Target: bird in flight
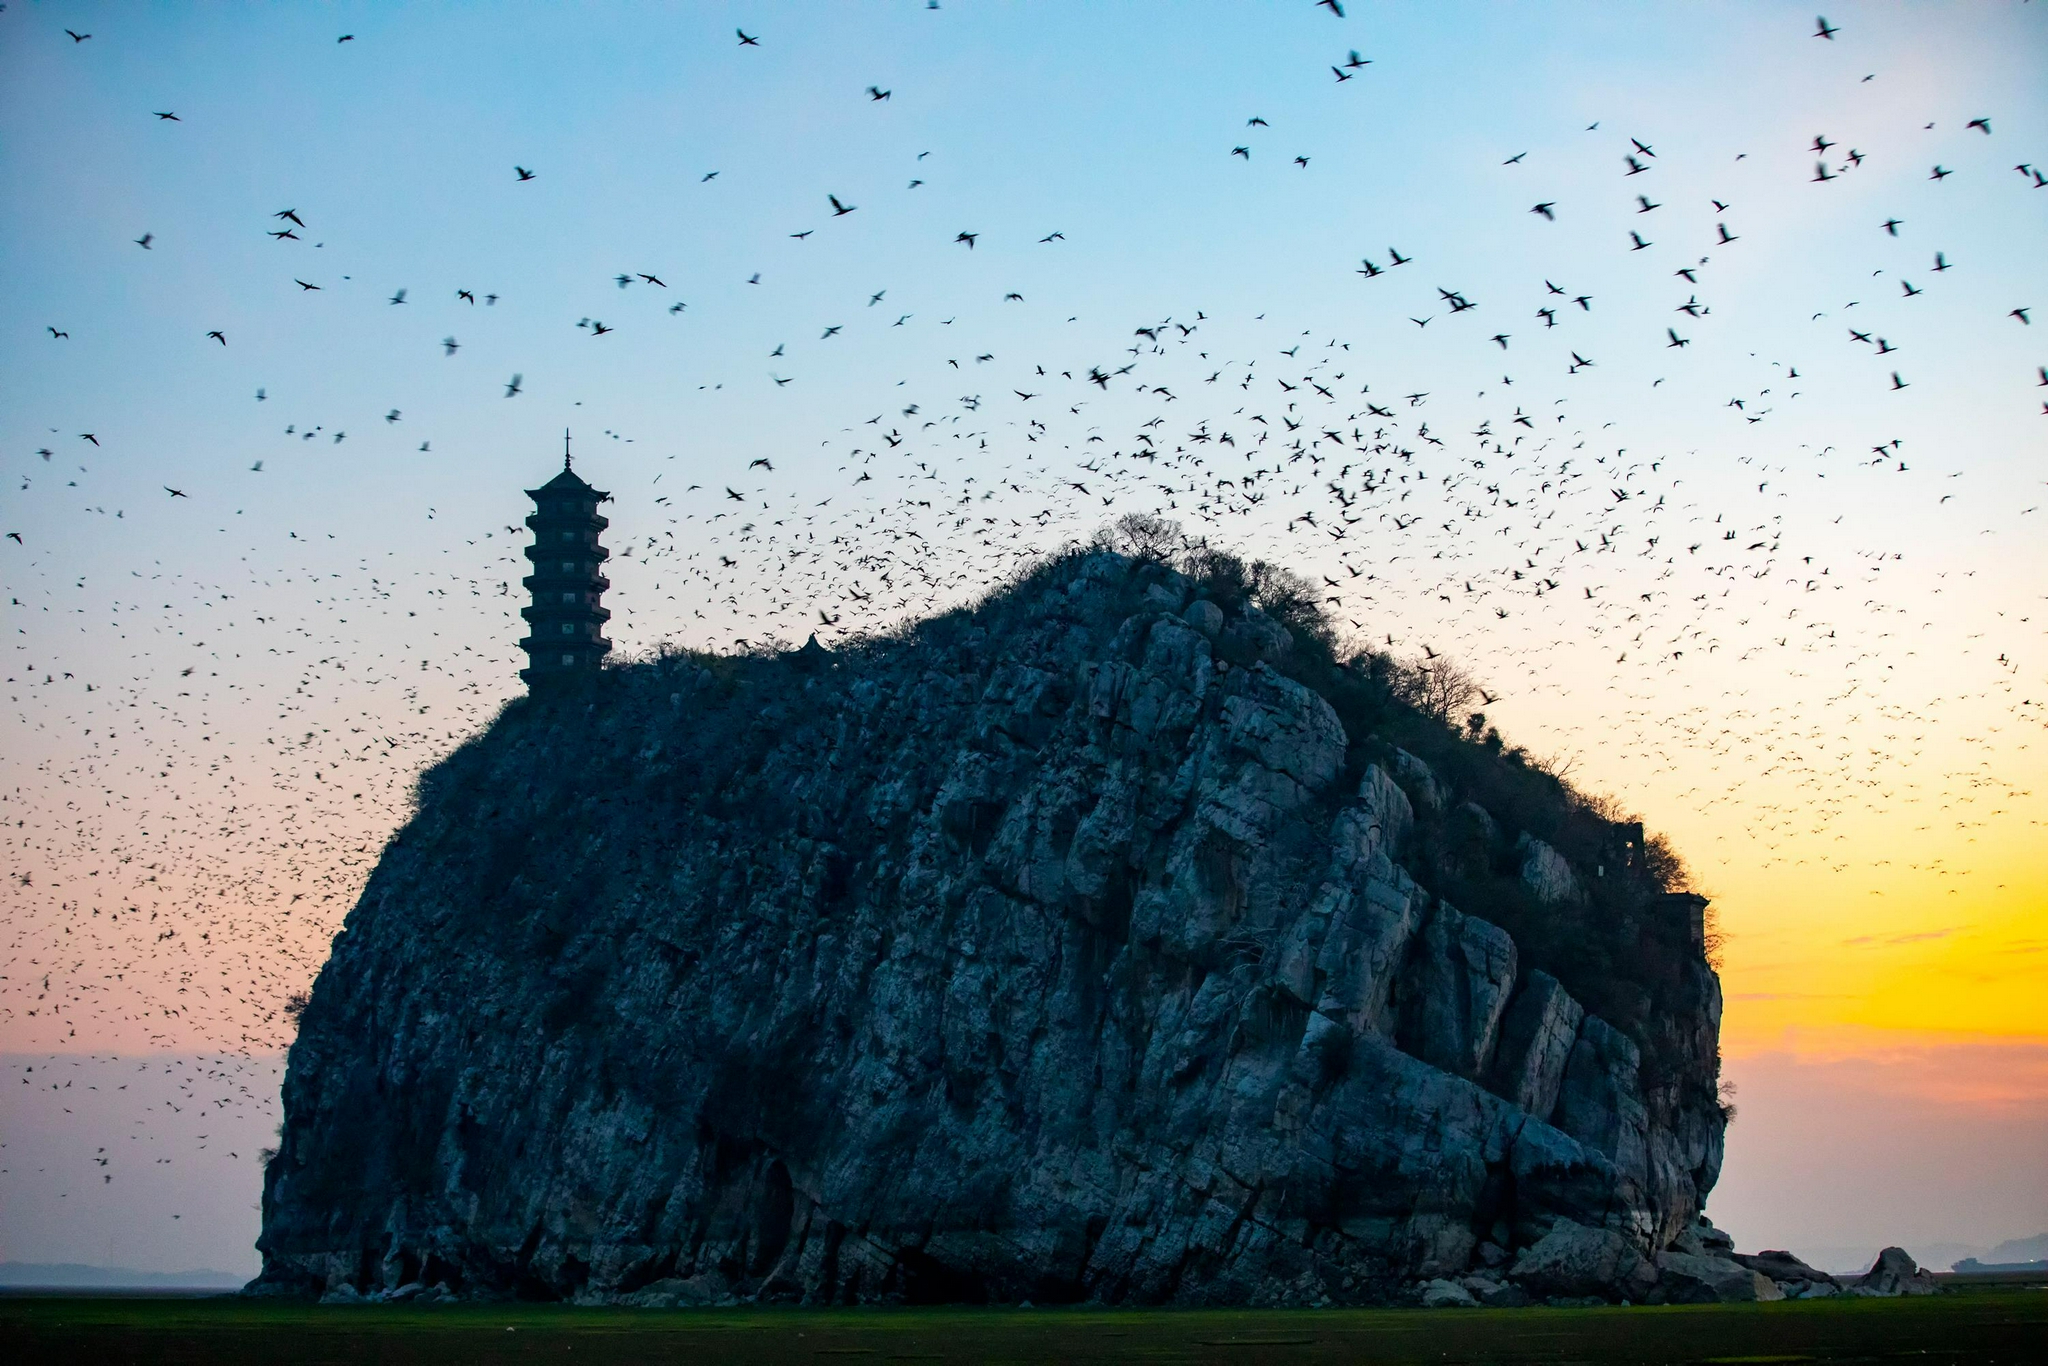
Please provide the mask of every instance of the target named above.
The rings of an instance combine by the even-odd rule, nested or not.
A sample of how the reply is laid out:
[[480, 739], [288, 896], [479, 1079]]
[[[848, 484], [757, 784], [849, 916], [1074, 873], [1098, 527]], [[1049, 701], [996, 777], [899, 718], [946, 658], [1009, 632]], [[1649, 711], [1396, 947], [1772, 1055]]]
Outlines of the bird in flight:
[[323, 288], [295, 278], [295, 283], [299, 285], [303, 291], [317, 291]]
[[515, 373], [507, 385], [504, 396], [508, 398], [518, 395], [522, 392], [521, 386], [523, 378], [521, 374]]
[[389, 305], [401, 305], [406, 303], [406, 296], [407, 290], [400, 287], [388, 301]]
[[1930, 179], [1938, 181], [1943, 180], [1949, 175], [1953, 174], [1953, 172], [1941, 167], [1938, 163], [1933, 167]]
[[153, 111], [156, 117], [163, 121], [183, 121], [174, 112], [162, 111]]
[[1507, 159], [1501, 164], [1506, 165], [1516, 164], [1522, 161], [1527, 154], [1525, 151]]
[[136, 244], [146, 249], [151, 249], [151, 244], [153, 240], [153, 233], [145, 232], [144, 236], [134, 240]]
[[1550, 221], [1555, 221], [1554, 208], [1554, 201], [1539, 202], [1531, 208], [1530, 212], [1538, 214]]
[[205, 334], [209, 338], [217, 341], [224, 347], [227, 343], [223, 332], [219, 330], [210, 330]]
[[1249, 149], [1245, 146], [1241, 145], [1233, 148], [1230, 154], [1249, 160]]
[[67, 28], [64, 30], [69, 37], [71, 37], [75, 44], [89, 39], [94, 35], [88, 34], [80, 34]]
[[956, 243], [963, 242], [973, 250], [976, 240], [980, 234], [961, 231], [954, 240]]
[[1672, 328], [1667, 328], [1667, 334], [1670, 339], [1666, 348], [1689, 346], [1690, 339], [1680, 338]]
[[518, 181], [522, 182], [529, 181], [535, 178], [535, 173], [524, 167], [515, 165], [515, 172]]
[[746, 35], [743, 30], [737, 29], [736, 30], [740, 46], [759, 46], [758, 37]]
[[164, 485], [165, 491], [173, 498], [188, 497], [188, 495], [182, 491]]
[[889, 99], [894, 91], [890, 90], [883, 90], [874, 85], [870, 85], [866, 91], [872, 101], [881, 101]]
[[1832, 40], [1835, 34], [1839, 31], [1839, 27], [1830, 25], [1824, 16], [1817, 16], [1817, 30], [1812, 36]]
[[1316, 0], [1316, 6], [1329, 9], [1336, 17], [1341, 18], [1345, 17], [1341, 3], [1337, 0]]
[[834, 216], [843, 216], [854, 211], [858, 206], [847, 205], [838, 200], [835, 195], [828, 194], [828, 200], [833, 208]]
[[1966, 127], [1979, 129], [1988, 136], [1991, 131], [1988, 118], [1976, 118], [1967, 122]]
[[445, 338], [442, 344], [444, 348], [444, 358], [454, 356], [460, 345], [454, 337], [450, 336]]

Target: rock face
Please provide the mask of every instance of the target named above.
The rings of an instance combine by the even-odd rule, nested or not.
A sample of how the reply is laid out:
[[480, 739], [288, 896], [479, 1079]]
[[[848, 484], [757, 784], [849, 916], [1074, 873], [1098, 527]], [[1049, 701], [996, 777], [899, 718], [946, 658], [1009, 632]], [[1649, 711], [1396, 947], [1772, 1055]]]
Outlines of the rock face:
[[[1549, 840], [1571, 827], [1553, 782], [1456, 738], [1393, 699], [1366, 664], [1338, 665], [1290, 619], [1154, 563], [1092, 552], [1055, 563], [973, 611], [820, 659], [677, 657], [612, 671], [574, 704], [522, 701], [421, 781], [417, 814], [386, 851], [338, 937], [291, 1049], [280, 1150], [266, 1169], [260, 1288], [286, 1294], [431, 1293], [715, 1304], [737, 1298], [839, 1301], [1375, 1302], [1421, 1280], [1446, 1304], [1475, 1294], [1460, 1278], [1510, 1261], [1508, 1279], [1542, 1293], [1627, 1294], [1657, 1281], [1657, 1254], [1692, 1225], [1719, 1168], [1723, 1119], [1714, 1102], [1719, 989], [1698, 956], [1629, 959], [1658, 927], [1639, 918], [1652, 890], [1604, 878], [1596, 912], [1619, 930], [1598, 972], [1554, 955], [1530, 963], [1505, 922], [1540, 926], [1511, 856], [1428, 852], [1469, 792], [1535, 793], [1514, 812], [1494, 806], [1504, 845], [1531, 820]], [[1637, 1002], [1636, 1019], [1610, 1023], [1578, 998]], [[1471, 1282], [1489, 1304], [1522, 1296], [1496, 1273]], [[1453, 907], [1433, 885], [1496, 900]]]
[[1850, 1287], [1850, 1294], [1875, 1297], [1916, 1296], [1940, 1293], [1940, 1286], [1931, 1274], [1919, 1268], [1912, 1257], [1901, 1248], [1889, 1247], [1882, 1251], [1870, 1270]]
[[1523, 1251], [1510, 1270], [1511, 1278], [1533, 1292], [1562, 1297], [1604, 1297], [1618, 1290], [1633, 1297], [1645, 1296], [1658, 1282], [1658, 1265], [1644, 1254], [1639, 1244], [1615, 1229], [1586, 1227], [1568, 1220], [1558, 1220], [1542, 1238]]
[[1549, 903], [1579, 899], [1583, 894], [1576, 877], [1567, 860], [1548, 844], [1525, 833], [1518, 839], [1518, 848], [1524, 855], [1520, 870], [1520, 878], [1540, 902]]
[[1716, 1256], [1667, 1251], [1658, 1254], [1655, 1262], [1659, 1292], [1664, 1303], [1750, 1302], [1779, 1300], [1786, 1297], [1769, 1277], [1732, 1259]]

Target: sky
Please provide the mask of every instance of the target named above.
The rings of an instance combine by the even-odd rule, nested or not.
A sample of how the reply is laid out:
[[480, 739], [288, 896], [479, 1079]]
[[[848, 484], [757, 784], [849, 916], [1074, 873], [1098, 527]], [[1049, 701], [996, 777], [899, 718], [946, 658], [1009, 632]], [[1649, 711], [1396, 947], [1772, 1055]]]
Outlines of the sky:
[[[1723, 929], [1724, 1053], [1741, 1108], [1712, 1215], [1758, 1245], [1858, 1248], [1906, 1237], [1975, 1248], [2048, 1229], [2042, 1071], [2048, 1003], [2048, 548], [2048, 7], [2027, 3], [1844, 6], [1828, 39], [1791, 6], [1244, 4], [943, 4], [157, 7], [10, 3], [0, 18], [0, 367], [0, 726], [0, 1045], [13, 1072], [0, 1143], [56, 1143], [78, 1170], [0, 1162], [0, 1258], [90, 1261], [102, 1226], [50, 1213], [114, 1170], [82, 1162], [96, 1125], [155, 1121], [102, 1106], [89, 1126], [22, 1069], [238, 1065], [222, 1111], [257, 1117], [290, 1017], [423, 770], [517, 695], [520, 521], [571, 431], [578, 471], [612, 494], [611, 634], [626, 657], [669, 643], [726, 650], [885, 629], [986, 592], [1038, 556], [1138, 510], [1328, 584], [1332, 617], [1354, 644], [1454, 654], [1489, 686], [1488, 719], [1533, 756], [1640, 813], [1684, 854]], [[96, 1184], [104, 1222], [115, 1187], [219, 1156], [165, 1125], [166, 1155]], [[1912, 1115], [1914, 1156], [1842, 1131], [1846, 1116]], [[1853, 1201], [1830, 1193], [1895, 1185], [1903, 1160], [1942, 1200]], [[207, 1215], [253, 1234], [251, 1162]], [[171, 1229], [150, 1265], [175, 1270], [212, 1255]]]

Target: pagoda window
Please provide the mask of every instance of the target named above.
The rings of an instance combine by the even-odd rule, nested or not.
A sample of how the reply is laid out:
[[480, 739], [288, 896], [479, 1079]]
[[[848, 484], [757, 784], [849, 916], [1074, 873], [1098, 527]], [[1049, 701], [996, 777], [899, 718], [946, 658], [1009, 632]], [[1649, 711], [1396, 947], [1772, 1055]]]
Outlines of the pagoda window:
[[576, 657], [572, 654], [564, 654], [561, 658], [562, 665], [567, 666], [573, 666]]
[[562, 572], [565, 574], [573, 573], [576, 565], [572, 562], [562, 562]]
[[573, 592], [564, 592], [561, 600], [565, 603], [573, 603], [577, 601], [577, 595]]
[[567, 635], [573, 634], [574, 630], [573, 623], [564, 622], [562, 625], [562, 634]]

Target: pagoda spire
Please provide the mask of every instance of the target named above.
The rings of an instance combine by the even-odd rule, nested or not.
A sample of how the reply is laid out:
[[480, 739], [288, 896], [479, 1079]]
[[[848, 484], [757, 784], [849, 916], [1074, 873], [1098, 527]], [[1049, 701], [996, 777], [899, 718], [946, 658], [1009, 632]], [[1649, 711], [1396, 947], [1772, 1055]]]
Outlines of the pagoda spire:
[[568, 471], [572, 469], [570, 450], [570, 429], [565, 426], [564, 439], [564, 470]]

